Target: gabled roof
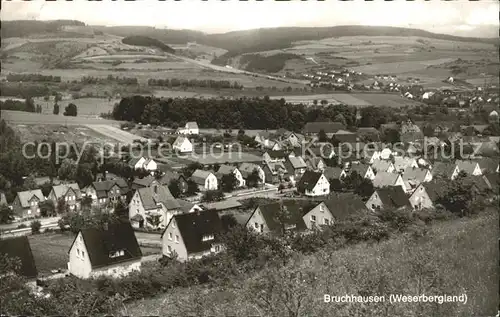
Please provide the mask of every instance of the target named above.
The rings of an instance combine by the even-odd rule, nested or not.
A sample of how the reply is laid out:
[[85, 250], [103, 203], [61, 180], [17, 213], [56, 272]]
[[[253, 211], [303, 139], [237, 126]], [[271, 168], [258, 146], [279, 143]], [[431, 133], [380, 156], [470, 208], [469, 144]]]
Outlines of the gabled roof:
[[[207, 241], [203, 241], [203, 236], [208, 235], [216, 235], [223, 231], [223, 225], [218, 213], [216, 210], [209, 210], [205, 211], [198, 211], [191, 213], [182, 214], [178, 215], [174, 215], [169, 224], [175, 221], [185, 246], [188, 253], [195, 253], [209, 250], [214, 240]], [[215, 241], [217, 241], [217, 237], [215, 237]]]
[[418, 168], [412, 167], [407, 167], [404, 172], [403, 176], [403, 180], [406, 181], [414, 180], [419, 182], [423, 182], [428, 172], [430, 174], [429, 170], [425, 169]]
[[216, 173], [216, 176], [219, 178], [223, 176], [223, 175], [232, 174], [236, 168], [235, 166], [223, 164], [224, 165], [221, 165]]
[[297, 188], [303, 191], [304, 190], [313, 190], [315, 186], [323, 174], [320, 172], [316, 172], [308, 170], [302, 176], [299, 181], [297, 185]]
[[0, 255], [6, 255], [10, 258], [17, 258], [22, 263], [17, 274], [30, 278], [36, 277], [38, 273], [36, 267], [30, 245], [27, 236], [20, 236], [16, 237], [4, 239], [0, 239]]
[[311, 158], [307, 158], [306, 161], [307, 167], [314, 169], [318, 168], [319, 163], [322, 162], [324, 163], [323, 159], [320, 157], [309, 157]]
[[189, 139], [186, 137], [181, 135], [179, 136], [178, 136], [172, 145], [174, 147], [178, 147], [182, 146], [182, 145], [186, 139], [189, 143], [191, 143]]
[[438, 175], [442, 175], [450, 179], [456, 167], [456, 165], [452, 163], [448, 162], [435, 162], [431, 171], [432, 175], [434, 176]]
[[385, 208], [389, 207], [390, 208], [398, 208], [408, 206], [412, 206], [407, 196], [403, 190], [401, 186], [388, 186], [383, 188], [377, 189], [376, 192], [380, 198]]
[[328, 196], [328, 199], [324, 201], [325, 204], [334, 217], [338, 220], [345, 219], [352, 215], [366, 210], [366, 206], [358, 195], [353, 194], [349, 193], [343, 193], [339, 194], [335, 193]]
[[403, 170], [412, 165], [415, 161], [415, 159], [408, 157], [395, 156], [394, 159], [394, 166], [397, 171]]
[[35, 190], [31, 190], [19, 192], [18, 191], [17, 195], [19, 198], [20, 203], [23, 208], [28, 208], [30, 205], [30, 200], [34, 197], [38, 198], [39, 201], [44, 201], [45, 199], [41, 190], [39, 189], [33, 189]]
[[180, 206], [176, 199], [172, 195], [167, 185], [161, 186], [156, 186], [141, 188], [137, 189], [141, 199], [143, 206], [145, 210], [157, 209], [160, 203], [164, 205], [168, 210], [178, 209]]
[[162, 185], [167, 185], [173, 180], [177, 180], [182, 177], [182, 178], [184, 177], [183, 175], [173, 171], [165, 171], [163, 176], [160, 178], [159, 183]]
[[379, 159], [375, 159], [371, 165], [372, 169], [376, 170], [377, 173], [381, 172], [385, 172], [388, 170], [392, 163], [391, 161]]
[[357, 133], [361, 135], [379, 135], [380, 133], [376, 128], [372, 127], [361, 127], [357, 129]]
[[358, 140], [358, 135], [354, 133], [349, 132], [347, 133], [341, 133], [339, 134], [337, 133], [344, 130], [339, 130], [338, 132], [334, 134], [332, 138], [339, 142], [344, 143], [356, 143]]
[[[151, 175], [147, 175], [146, 177], [140, 178], [138, 177], [134, 178], [134, 180], [132, 184], [133, 187], [149, 187], [155, 179], [156, 178]], [[137, 186], [134, 186], [135, 185]]]
[[290, 163], [294, 169], [306, 168], [307, 166], [307, 165], [303, 158], [299, 156], [300, 157], [288, 157], [287, 159]]
[[271, 159], [284, 159], [288, 156], [286, 152], [282, 150], [269, 150], [264, 153], [267, 153], [269, 155]]
[[212, 174], [210, 171], [206, 171], [198, 169], [196, 170], [195, 170], [191, 176], [191, 179], [197, 184], [201, 185], [205, 185], [205, 180]]
[[79, 187], [77, 183], [73, 183], [69, 184], [62, 184], [54, 186], [53, 185], [53, 190], [57, 200], [66, 194], [70, 188], [74, 190], [77, 199], [81, 199], [81, 192]]
[[443, 195], [446, 190], [449, 181], [448, 180], [440, 179], [433, 179], [431, 182], [427, 182], [420, 184], [425, 187], [427, 193], [431, 201], [435, 202]]
[[458, 167], [460, 172], [464, 171], [465, 172], [471, 176], [474, 171], [474, 170], [478, 164], [478, 163], [474, 161], [464, 160], [458, 160], [457, 159], [456, 164]]
[[[133, 230], [130, 223], [127, 222], [123, 223], [110, 223], [107, 230], [98, 228], [90, 228], [82, 229], [80, 232], [84, 241], [90, 260], [93, 269], [132, 260], [139, 259], [142, 257], [142, 253]], [[124, 251], [124, 255], [116, 257], [110, 257], [110, 253], [122, 250]]]
[[264, 162], [264, 167], [268, 167], [271, 173], [274, 175], [278, 174], [280, 171], [284, 173], [286, 173], [288, 172], [283, 162], [281, 161], [277, 161], [279, 162]]
[[378, 187], [393, 186], [400, 175], [396, 173], [384, 172], [378, 172], [375, 177], [373, 181], [373, 183], [374, 187]]
[[354, 172], [354, 171], [358, 173], [361, 177], [364, 177], [370, 166], [366, 164], [358, 163], [360, 164], [351, 164], [350, 169], [350, 173]]
[[328, 180], [333, 179], [339, 179], [342, 173], [343, 169], [339, 167], [332, 167], [326, 166], [323, 172], [325, 176]]
[[303, 129], [304, 134], [305, 133], [313, 133], [317, 134], [318, 133], [322, 130], [326, 133], [334, 133], [338, 131], [338, 130], [345, 129], [345, 125], [341, 123], [337, 122], [309, 122], [307, 123], [306, 123]]
[[285, 209], [289, 216], [285, 221], [285, 225], [295, 225], [295, 230], [304, 230], [308, 227], [304, 224], [303, 215], [310, 211], [312, 208], [310, 204], [301, 203], [297, 201], [289, 200], [285, 200], [281, 202], [283, 203], [277, 202], [258, 206], [254, 212], [258, 209], [260, 210], [268, 228], [272, 231], [276, 233], [280, 233], [282, 229], [281, 224], [278, 217], [282, 207]]
[[239, 167], [239, 169], [243, 177], [245, 178], [252, 174], [255, 169], [260, 170], [262, 167], [256, 164], [252, 163], [242, 163]]
[[488, 183], [491, 190], [497, 195], [499, 194], [500, 174], [498, 173], [489, 173], [482, 176], [487, 182]]
[[186, 213], [190, 211], [190, 210], [196, 205], [186, 200], [180, 199], [176, 199], [176, 200], [180, 207], [179, 206], [179, 210], [183, 213]]

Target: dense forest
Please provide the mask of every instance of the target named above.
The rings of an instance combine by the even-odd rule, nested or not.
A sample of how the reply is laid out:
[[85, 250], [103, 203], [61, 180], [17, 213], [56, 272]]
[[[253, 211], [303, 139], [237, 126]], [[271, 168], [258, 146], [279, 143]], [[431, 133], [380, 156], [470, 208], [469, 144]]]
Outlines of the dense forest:
[[340, 105], [331, 106], [311, 107], [299, 104], [286, 104], [285, 99], [273, 100], [268, 97], [260, 98], [218, 99], [178, 98], [163, 99], [141, 96], [124, 97], [115, 107], [112, 114], [114, 119], [146, 123], [156, 125], [163, 124], [169, 126], [183, 125], [188, 121], [197, 121], [201, 128], [233, 128], [256, 129], [271, 129], [284, 128], [295, 131], [300, 131], [307, 122], [320, 121], [341, 121], [350, 126], [355, 125], [355, 107]]
[[73, 20], [59, 20], [47, 21], [25, 20], [15, 20], [13, 21], [2, 21], [1, 26], [1, 34], [2, 38], [17, 37], [21, 37], [28, 36], [34, 34], [38, 34], [56, 32], [60, 30], [64, 26], [85, 26], [84, 22]]
[[248, 54], [241, 56], [240, 60], [240, 64], [243, 65], [245, 70], [253, 72], [260, 72], [275, 73], [281, 71], [285, 66], [286, 61], [293, 59], [302, 59], [298, 55], [286, 53], [280, 53], [274, 55], [266, 56], [255, 54]]
[[225, 80], [211, 80], [183, 79], [172, 78], [168, 79], [148, 79], [148, 86], [152, 86], [169, 87], [169, 88], [176, 87], [199, 87], [204, 88], [227, 89], [244, 89], [243, 85], [242, 85], [237, 82], [232, 82]]
[[145, 36], [129, 36], [122, 39], [122, 43], [129, 45], [152, 47], [158, 48], [165, 52], [170, 53], [175, 53], [175, 50], [170, 47], [159, 40], [155, 39]]

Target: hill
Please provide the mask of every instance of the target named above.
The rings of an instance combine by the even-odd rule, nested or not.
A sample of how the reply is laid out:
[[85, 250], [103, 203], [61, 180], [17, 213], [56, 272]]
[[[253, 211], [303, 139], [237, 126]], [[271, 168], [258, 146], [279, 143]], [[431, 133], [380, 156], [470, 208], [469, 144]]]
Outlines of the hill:
[[63, 26], [85, 26], [84, 22], [73, 20], [58, 20], [48, 21], [26, 20], [15, 20], [11, 21], [2, 21], [0, 31], [2, 38], [17, 37], [24, 37], [32, 35], [57, 32], [61, 31]]
[[122, 39], [122, 43], [130, 45], [142, 46], [158, 48], [168, 53], [175, 53], [175, 50], [171, 48], [171, 47], [156, 39], [151, 38], [146, 36], [130, 36]]

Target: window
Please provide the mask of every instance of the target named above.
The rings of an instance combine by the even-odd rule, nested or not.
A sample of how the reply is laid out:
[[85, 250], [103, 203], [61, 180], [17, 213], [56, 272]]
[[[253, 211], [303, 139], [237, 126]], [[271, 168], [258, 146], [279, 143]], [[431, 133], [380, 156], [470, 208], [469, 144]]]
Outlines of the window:
[[119, 251], [110, 252], [109, 255], [110, 258], [115, 258], [121, 256], [125, 255], [124, 254], [124, 250], [117, 250]]
[[172, 221], [172, 227], [175, 228], [176, 228], [176, 225], [175, 221]]
[[85, 255], [84, 251], [82, 249], [82, 257], [86, 256]]
[[207, 241], [212, 240], [214, 239], [214, 235], [212, 234], [207, 234], [209, 235], [205, 235], [202, 237], [202, 241]]
[[169, 253], [173, 252], [172, 251], [172, 249], [170, 245], [167, 246], [168, 252]]
[[324, 221], [324, 223], [325, 225], [329, 225], [330, 223], [329, 219], [325, 218]]
[[178, 243], [179, 243], [179, 237], [177, 234], [175, 237], [175, 242]]
[[315, 222], [316, 220], [316, 216], [315, 215], [311, 215], [311, 217], [310, 217], [312, 222]]
[[320, 204], [320, 208], [319, 208], [321, 212], [324, 212], [324, 205], [322, 204]]
[[220, 251], [220, 247], [221, 246], [217, 245], [214, 247], [215, 251], [215, 252], [219, 252]]
[[256, 221], [254, 225], [257, 230], [259, 227], [259, 225]]
[[77, 255], [80, 256], [80, 251], [81, 250], [77, 249]]
[[168, 234], [168, 239], [171, 240], [172, 240], [172, 234], [170, 231]]

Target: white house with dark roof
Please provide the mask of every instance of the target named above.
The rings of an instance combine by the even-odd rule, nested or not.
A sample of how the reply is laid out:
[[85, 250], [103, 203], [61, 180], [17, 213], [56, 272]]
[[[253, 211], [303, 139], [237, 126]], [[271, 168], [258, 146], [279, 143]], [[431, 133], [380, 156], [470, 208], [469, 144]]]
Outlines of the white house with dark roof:
[[396, 172], [401, 172], [405, 170], [405, 169], [409, 167], [413, 167], [417, 168], [419, 167], [417, 162], [415, 158], [396, 156], [394, 158], [394, 167]]
[[193, 172], [193, 173], [190, 178], [193, 181], [197, 184], [201, 192], [202, 191], [213, 190], [217, 190], [218, 188], [218, 181], [216, 176], [211, 172], [198, 169]]
[[80, 209], [80, 205], [82, 196], [78, 183], [71, 183], [69, 184], [63, 184], [57, 185], [52, 187], [52, 189], [47, 198], [48, 200], [52, 200], [56, 206], [60, 198], [65, 200], [66, 205], [70, 211], [76, 211]]
[[12, 208], [16, 216], [22, 218], [40, 216], [40, 211], [39, 204], [46, 200], [43, 194], [39, 188], [34, 190], [30, 190], [26, 191], [18, 192], [12, 204]]
[[409, 200], [413, 208], [418, 210], [423, 209], [429, 209], [434, 207], [434, 204], [431, 198], [427, 192], [427, 189], [424, 183], [420, 183], [411, 194], [409, 197]]
[[[303, 218], [304, 214], [308, 212], [310, 208], [314, 208], [310, 204], [308, 206], [298, 201], [289, 200], [285, 200], [281, 202], [276, 202], [260, 205], [256, 207], [251, 215], [248, 219], [245, 225], [248, 229], [255, 231], [262, 234], [276, 234], [280, 235], [289, 230], [296, 231], [303, 231], [307, 229], [306, 225]], [[280, 223], [277, 216], [282, 212], [288, 215], [284, 220], [285, 223]]]
[[236, 166], [233, 166], [224, 164], [220, 166], [218, 170], [215, 174], [218, 179], [221, 180], [223, 176], [229, 174], [233, 174], [235, 177], [237, 181], [236, 187], [244, 187], [246, 183], [244, 178], [239, 170]]
[[94, 182], [82, 189], [82, 194], [86, 196], [91, 197], [93, 204], [101, 207], [105, 207], [111, 204], [118, 202], [118, 200], [125, 201], [127, 193], [129, 192], [129, 187], [125, 180], [121, 178], [118, 178], [114, 180], [108, 180], [104, 181]]
[[373, 211], [383, 209], [399, 209], [409, 207], [411, 207], [411, 204], [405, 192], [401, 186], [387, 186], [385, 187], [376, 189], [376, 190], [366, 202], [366, 206], [369, 210]]
[[223, 251], [224, 245], [218, 235], [223, 231], [223, 224], [216, 209], [176, 215], [172, 217], [161, 237], [162, 241], [162, 254], [169, 257], [173, 257], [182, 262], [192, 259], [196, 259]]
[[379, 172], [387, 172], [391, 173], [395, 171], [395, 168], [392, 162], [388, 160], [379, 159], [375, 159], [372, 164], [371, 166], [375, 173], [376, 174]]
[[482, 175], [482, 171], [478, 163], [479, 162], [468, 160], [457, 160], [456, 162], [459, 172], [465, 172], [467, 175], [476, 176]]
[[357, 164], [351, 164], [349, 168], [349, 173], [355, 172], [363, 178], [369, 179], [373, 181], [374, 177], [375, 179], [375, 174], [370, 165], [359, 163]]
[[129, 161], [129, 165], [135, 169], [144, 169], [148, 171], [153, 172], [157, 170], [158, 169], [158, 165], [153, 159], [144, 157], [139, 157], [141, 158], [133, 158]]
[[177, 133], [179, 134], [190, 135], [198, 135], [199, 133], [199, 128], [197, 122], [187, 122], [184, 127], [180, 127], [177, 129]]
[[4, 274], [15, 273], [28, 279], [29, 280], [35, 279], [38, 274], [31, 248], [29, 240], [27, 236], [19, 236], [15, 237], [4, 238], [0, 239], [0, 257], [5, 256], [9, 258], [17, 258], [20, 262], [20, 266], [16, 267], [12, 267], [12, 272], [7, 272], [3, 270], [10, 269], [2, 266], [2, 271], [0, 274], [0, 281]]
[[167, 185], [154, 184], [150, 187], [140, 188], [136, 190], [129, 204], [129, 219], [138, 227], [154, 227], [154, 224], [150, 224], [149, 217], [154, 216], [160, 216], [160, 222], [159, 227], [165, 227], [173, 216], [174, 215], [180, 212], [181, 206], [177, 200], [172, 195]]
[[402, 175], [404, 183], [412, 183], [412, 186], [417, 186], [421, 183], [426, 182], [430, 182], [433, 178], [432, 173], [427, 169], [411, 167], [407, 167], [404, 171], [403, 176]]
[[330, 194], [330, 184], [328, 180], [323, 173], [319, 172], [310, 171], [306, 171], [302, 176], [299, 181], [297, 185], [297, 190], [307, 196], [324, 196]]
[[192, 143], [187, 137], [183, 136], [178, 136], [172, 145], [173, 150], [180, 153], [191, 153], [193, 150], [193, 145]]
[[290, 156], [292, 157], [287, 157], [285, 162], [285, 166], [288, 172], [288, 174], [292, 182], [296, 181], [296, 180], [300, 179], [305, 172], [307, 168], [307, 165], [303, 158], [299, 156], [295, 157], [296, 156]]
[[88, 228], [80, 230], [73, 242], [69, 250], [68, 271], [70, 274], [83, 279], [94, 278], [101, 276], [106, 276], [118, 278], [129, 274], [134, 271], [140, 271], [141, 267], [141, 263], [142, 253], [133, 230], [130, 223], [121, 223], [117, 224], [109, 224], [103, 228]]
[[242, 175], [243, 178], [245, 179], [246, 185], [250, 185], [248, 182], [248, 177], [253, 174], [252, 173], [256, 172], [260, 180], [260, 184], [262, 185], [266, 183], [266, 178], [265, 173], [263, 169], [260, 165], [252, 163], [241, 163], [243, 164], [239, 165], [239, 170]]

